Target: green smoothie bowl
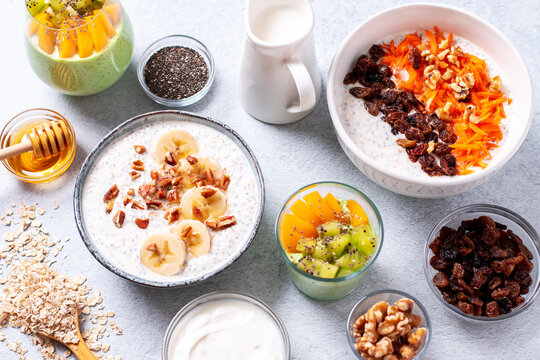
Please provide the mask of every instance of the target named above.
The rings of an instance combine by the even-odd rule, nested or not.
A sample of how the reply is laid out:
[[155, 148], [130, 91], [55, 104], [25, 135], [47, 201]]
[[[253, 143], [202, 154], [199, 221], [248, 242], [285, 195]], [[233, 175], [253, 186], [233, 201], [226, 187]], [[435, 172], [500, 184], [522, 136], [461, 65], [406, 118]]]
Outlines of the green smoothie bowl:
[[49, 86], [65, 94], [80, 96], [96, 94], [112, 86], [125, 72], [131, 60], [133, 51], [133, 30], [127, 15], [118, 0], [90, 0], [78, 1], [72, 6], [62, 0], [25, 0], [28, 11], [25, 33], [25, 44], [30, 65], [38, 77]]
[[341, 298], [350, 293], [357, 287], [363, 275], [371, 266], [379, 255], [383, 240], [383, 223], [379, 212], [370, 199], [360, 191], [348, 185], [335, 182], [320, 182], [303, 187], [292, 194], [282, 207], [276, 222], [275, 231], [279, 250], [296, 287], [307, 296], [320, 300], [333, 300]]

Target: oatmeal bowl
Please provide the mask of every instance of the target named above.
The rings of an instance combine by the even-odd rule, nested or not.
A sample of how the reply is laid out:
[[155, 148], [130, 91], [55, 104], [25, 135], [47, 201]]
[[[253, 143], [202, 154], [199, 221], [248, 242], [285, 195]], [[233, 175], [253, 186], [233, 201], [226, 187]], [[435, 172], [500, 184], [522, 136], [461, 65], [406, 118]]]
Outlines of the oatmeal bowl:
[[477, 16], [449, 6], [434, 4], [414, 4], [396, 7], [378, 14], [357, 27], [342, 43], [329, 69], [327, 98], [331, 116], [338, 140], [351, 161], [369, 178], [389, 190], [409, 196], [431, 198], [450, 196], [469, 190], [490, 178], [514, 155], [524, 141], [532, 121], [532, 85], [525, 63], [515, 48], [501, 32]]
[[137, 116], [116, 127], [91, 151], [84, 163], [76, 183], [74, 195], [74, 208], [77, 227], [85, 244], [96, 259], [109, 270], [122, 277], [139, 284], [155, 287], [176, 287], [193, 285], [207, 279], [228, 267], [245, 252], [257, 232], [262, 215], [264, 202], [264, 184], [261, 170], [250, 148], [238, 134], [226, 125], [212, 119], [180, 111], [158, 111]]

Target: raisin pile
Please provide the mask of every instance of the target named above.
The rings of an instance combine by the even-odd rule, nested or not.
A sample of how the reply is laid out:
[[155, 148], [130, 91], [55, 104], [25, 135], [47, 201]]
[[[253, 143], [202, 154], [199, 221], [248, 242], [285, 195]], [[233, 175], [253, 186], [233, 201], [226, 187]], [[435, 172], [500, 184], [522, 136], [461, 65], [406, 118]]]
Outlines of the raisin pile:
[[532, 261], [533, 255], [518, 236], [502, 224], [496, 222], [488, 216], [482, 216], [475, 219], [463, 221], [457, 230], [447, 227], [441, 228], [439, 235], [429, 246], [434, 255], [430, 260], [431, 266], [439, 272], [433, 277], [433, 282], [440, 291], [445, 301], [457, 307], [464, 313], [479, 316], [495, 317], [507, 313], [524, 302], [523, 295], [528, 293], [532, 280], [530, 273], [534, 267]]
[[[391, 126], [391, 130], [394, 135], [403, 134], [406, 138], [401, 138], [396, 141], [398, 145], [406, 149], [409, 159], [413, 162], [418, 162], [424, 172], [431, 176], [453, 176], [458, 174], [456, 159], [451, 153], [450, 145], [457, 141], [457, 137], [450, 129], [448, 125], [435, 114], [427, 114], [424, 104], [418, 100], [412, 91], [404, 89], [397, 89], [396, 85], [392, 79], [393, 73], [389, 66], [378, 61], [385, 55], [385, 50], [379, 45], [375, 44], [369, 50], [369, 56], [364, 54], [359, 57], [351, 72], [346, 75], [343, 81], [345, 85], [361, 84], [348, 90], [356, 98], [363, 99], [365, 108], [371, 115], [376, 116], [381, 112], [383, 114], [382, 119]], [[418, 68], [420, 65], [421, 57], [417, 50], [410, 52], [409, 57], [412, 66]]]

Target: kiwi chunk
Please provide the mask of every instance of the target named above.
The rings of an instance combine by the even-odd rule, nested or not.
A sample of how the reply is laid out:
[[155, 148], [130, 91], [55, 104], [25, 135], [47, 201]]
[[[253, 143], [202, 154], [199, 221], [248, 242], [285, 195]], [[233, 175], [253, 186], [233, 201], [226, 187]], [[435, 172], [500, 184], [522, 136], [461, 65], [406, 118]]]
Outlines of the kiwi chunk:
[[370, 256], [374, 254], [377, 247], [377, 241], [372, 229], [371, 225], [361, 225], [357, 227], [353, 232], [351, 243], [353, 246], [357, 248], [360, 252], [366, 256]]
[[338, 273], [340, 269], [339, 267], [330, 263], [323, 263], [319, 268], [318, 270], [319, 274], [318, 276], [324, 278], [335, 278]]
[[297, 244], [296, 250], [306, 254], [311, 254], [314, 250], [317, 244], [317, 240], [310, 238], [306, 238], [308, 239], [300, 239]]
[[345, 251], [349, 245], [352, 237], [349, 233], [343, 233], [345, 234], [340, 234], [335, 236], [329, 241], [327, 246], [334, 258], [340, 257]]
[[45, 0], [26, 0], [26, 4], [29, 11], [32, 16], [35, 16], [45, 8]]
[[298, 268], [305, 272], [315, 276], [319, 276], [319, 269], [323, 263], [324, 262], [320, 259], [316, 259], [310, 256], [306, 256], [299, 260], [297, 264]]
[[366, 263], [365, 256], [360, 253], [355, 247], [351, 247], [347, 252], [335, 261], [335, 264], [342, 268], [349, 269], [356, 271], [362, 268]]
[[326, 261], [332, 261], [333, 256], [331, 251], [323, 243], [319, 241], [315, 247], [312, 253], [313, 258], [320, 259]]
[[299, 253], [287, 253], [287, 256], [292, 263], [297, 264], [304, 256], [303, 254]]
[[337, 221], [329, 221], [318, 226], [317, 229], [319, 236], [324, 237], [334, 236], [340, 234], [341, 232], [341, 223]]
[[354, 273], [354, 271], [350, 269], [341, 268], [337, 274], [336, 278], [337, 277], [344, 277], [349, 275], [353, 273]]

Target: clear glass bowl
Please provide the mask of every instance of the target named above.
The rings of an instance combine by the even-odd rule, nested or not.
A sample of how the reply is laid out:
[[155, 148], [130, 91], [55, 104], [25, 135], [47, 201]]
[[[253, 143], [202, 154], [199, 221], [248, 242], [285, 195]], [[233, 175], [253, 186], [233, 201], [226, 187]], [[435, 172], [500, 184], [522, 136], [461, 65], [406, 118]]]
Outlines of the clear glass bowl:
[[[540, 242], [538, 234], [532, 226], [523, 218], [519, 215], [505, 208], [499, 206], [488, 204], [472, 204], [457, 209], [446, 216], [437, 224], [431, 232], [427, 240], [424, 251], [424, 271], [426, 279], [431, 289], [439, 301], [448, 309], [453, 313], [464, 319], [482, 322], [490, 322], [508, 319], [517, 315], [530, 306], [538, 294], [540, 285]], [[432, 279], [437, 272], [430, 264], [430, 258], [434, 255], [428, 245], [439, 235], [440, 229], [444, 226], [452, 227], [456, 229], [459, 227], [462, 220], [470, 220], [485, 215], [491, 217], [497, 222], [508, 226], [508, 229], [512, 231], [521, 238], [525, 246], [530, 250], [534, 257], [532, 261], [534, 268], [530, 274], [532, 279], [532, 283], [527, 294], [523, 295], [525, 300], [522, 304], [515, 308], [509, 313], [495, 317], [477, 316], [466, 314], [457, 307], [446, 302], [438, 289], [433, 283]]]
[[[17, 177], [20, 180], [30, 183], [39, 183], [48, 181], [56, 178], [65, 172], [69, 167], [73, 161], [76, 151], [76, 138], [74, 129], [68, 120], [58, 113], [52, 110], [46, 109], [31, 109], [18, 114], [7, 123], [0, 134], [0, 148], [4, 148], [20, 142], [29, 128], [36, 126], [46, 121], [64, 120], [67, 128], [71, 135], [72, 143], [70, 147], [60, 154], [51, 158], [43, 160], [35, 160], [33, 153], [27, 153], [8, 159], [1, 161], [7, 170]], [[24, 170], [21, 166], [22, 162], [27, 164], [40, 165], [33, 170], [28, 169], [28, 165]]]
[[[295, 285], [301, 292], [310, 297], [320, 300], [335, 300], [343, 297], [352, 292], [358, 285], [364, 273], [370, 268], [377, 258], [381, 250], [383, 242], [383, 222], [380, 214], [373, 202], [364, 194], [358, 190], [348, 185], [336, 182], [318, 182], [301, 188], [290, 196], [281, 209], [275, 225], [275, 234], [278, 247], [283, 259], [286, 264]], [[367, 215], [377, 238], [377, 248], [375, 252], [363, 268], [347, 276], [331, 279], [318, 277], [308, 274], [297, 267], [288, 257], [281, 243], [280, 236], [280, 228], [284, 215], [291, 212], [290, 207], [296, 200], [301, 198], [308, 193], [317, 190], [323, 198], [327, 193], [331, 193], [336, 197], [355, 200], [363, 208]]]
[[[100, 12], [93, 18], [78, 27], [61, 30], [38, 22], [28, 10], [25, 31], [25, 41], [27, 57], [32, 68], [38, 77], [49, 86], [67, 95], [83, 96], [95, 94], [105, 90], [118, 81], [127, 69], [133, 55], [133, 31], [129, 18], [118, 0], [106, 0]], [[73, 44], [74, 56], [71, 52], [61, 57], [58, 42], [75, 38], [79, 43], [79, 36], [85, 36], [88, 32], [90, 27], [96, 31], [106, 31], [107, 44], [97, 52], [92, 49], [90, 54], [84, 54], [82, 59]], [[107, 23], [111, 30], [105, 30], [102, 23]], [[39, 41], [40, 37], [47, 41]]]
[[[160, 39], [151, 44], [142, 54], [139, 61], [137, 70], [139, 82], [145, 93], [153, 100], [159, 104], [174, 108], [187, 106], [195, 103], [204, 97], [208, 92], [213, 82], [215, 75], [215, 64], [212, 54], [206, 46], [195, 38], [185, 35], [171, 35]], [[208, 80], [204, 87], [198, 92], [191, 96], [183, 99], [173, 100], [160, 97], [151, 92], [146, 83], [144, 77], [144, 70], [147, 62], [154, 53], [163, 48], [171, 46], [180, 46], [190, 48], [198, 52], [204, 59], [208, 68]]]
[[398, 300], [404, 298], [408, 298], [414, 301], [413, 314], [420, 316], [423, 320], [419, 326], [427, 329], [427, 334], [420, 349], [414, 359], [420, 359], [426, 351], [430, 341], [432, 328], [430, 319], [426, 309], [424, 307], [416, 298], [404, 292], [397, 290], [388, 290], [380, 290], [365, 296], [358, 301], [350, 312], [347, 322], [347, 336], [350, 347], [357, 359], [364, 359], [356, 349], [354, 346], [356, 342], [353, 332], [353, 326], [357, 319], [364, 314], [376, 303], [384, 301], [392, 305]]
[[175, 316], [167, 328], [162, 348], [162, 360], [175, 360], [169, 358], [169, 345], [177, 325], [182, 321], [189, 312], [198, 306], [205, 303], [217, 300], [232, 299], [246, 301], [256, 306], [266, 313], [275, 323], [279, 329], [282, 336], [284, 352], [283, 355], [282, 360], [288, 360], [290, 357], [290, 340], [286, 329], [283, 323], [278, 316], [269, 306], [259, 299], [253, 296], [239, 292], [234, 292], [218, 291], [203, 295], [193, 300], [183, 307]]

